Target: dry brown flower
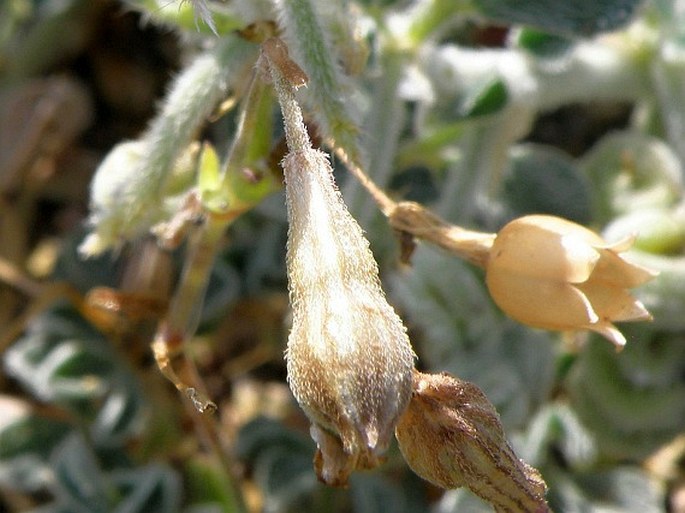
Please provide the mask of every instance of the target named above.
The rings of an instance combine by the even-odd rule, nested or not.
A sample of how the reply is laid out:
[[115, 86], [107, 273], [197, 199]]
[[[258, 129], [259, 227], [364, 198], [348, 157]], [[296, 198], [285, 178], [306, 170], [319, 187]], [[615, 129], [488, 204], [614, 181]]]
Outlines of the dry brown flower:
[[425, 374], [415, 371], [413, 385], [414, 389], [410, 403], [398, 423], [396, 433], [401, 451], [409, 465], [418, 475], [438, 486], [449, 489], [465, 486], [477, 495], [492, 504], [496, 512], [507, 513], [535, 512], [540, 513], [549, 511], [545, 498], [546, 486], [539, 473], [517, 457], [507, 441], [498, 413], [481, 390], [474, 384], [460, 380], [447, 374]]

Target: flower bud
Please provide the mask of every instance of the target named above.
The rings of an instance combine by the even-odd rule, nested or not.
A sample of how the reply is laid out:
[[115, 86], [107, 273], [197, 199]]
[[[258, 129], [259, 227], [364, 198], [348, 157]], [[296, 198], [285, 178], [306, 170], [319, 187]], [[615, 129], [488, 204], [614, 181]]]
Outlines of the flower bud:
[[318, 444], [315, 466], [320, 479], [329, 484], [344, 485], [351, 471], [357, 468], [372, 468], [380, 463], [380, 457], [390, 443], [397, 420], [405, 408], [410, 396], [414, 355], [405, 328], [381, 290], [377, 267], [360, 227], [349, 213], [333, 180], [332, 170], [326, 155], [312, 148], [289, 153], [282, 162], [286, 184], [286, 197], [290, 222], [287, 261], [293, 316], [293, 323], [286, 354], [290, 387], [299, 403], [312, 422], [312, 436]]
[[614, 244], [607, 244], [597, 235], [584, 227], [560, 218], [541, 215], [531, 215], [511, 221], [496, 235], [486, 267], [486, 282], [491, 295], [496, 304], [511, 317], [530, 326], [555, 330], [589, 329], [603, 335], [619, 349], [626, 344], [625, 338], [612, 322], [619, 321], [636, 321], [651, 320], [651, 316], [642, 304], [626, 290], [650, 281], [657, 273], [628, 262], [619, 255], [632, 245], [633, 237]]
[[432, 375], [415, 372], [412, 397], [396, 428], [396, 435], [402, 454], [413, 471], [423, 478], [440, 487], [450, 489], [465, 486], [478, 496], [492, 504], [496, 512], [549, 512], [545, 499], [546, 485], [537, 471], [518, 459], [507, 441], [498, 415], [494, 407], [477, 386], [446, 374]]

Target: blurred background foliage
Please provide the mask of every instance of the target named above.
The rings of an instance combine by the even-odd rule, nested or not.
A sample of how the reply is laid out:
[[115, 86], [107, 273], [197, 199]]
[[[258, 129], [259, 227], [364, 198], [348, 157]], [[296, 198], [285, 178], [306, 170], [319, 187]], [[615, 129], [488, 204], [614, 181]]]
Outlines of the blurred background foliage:
[[[386, 290], [406, 321], [423, 370], [447, 371], [480, 386], [497, 408], [518, 454], [541, 471], [549, 486], [549, 503], [556, 512], [685, 512], [685, 212], [683, 180], [685, 146], [685, 3], [681, 0], [506, 0], [312, 1], [340, 75], [329, 82], [316, 76], [304, 94], [315, 125], [364, 160], [370, 176], [395, 197], [420, 201], [452, 223], [493, 232], [514, 217], [533, 212], [559, 215], [589, 226], [613, 240], [638, 232], [633, 260], [661, 271], [660, 277], [636, 292], [654, 315], [654, 323], [626, 326], [627, 346], [620, 355], [594, 334], [561, 335], [529, 329], [506, 318], [489, 299], [481, 271], [435, 248], [419, 244], [409, 267], [398, 264], [398, 241], [365, 191], [341, 169], [335, 171], [351, 210], [366, 231], [380, 265]], [[331, 489], [317, 483], [310, 463], [314, 450], [305, 419], [288, 392], [282, 355], [288, 329], [288, 305], [284, 261], [287, 228], [283, 196], [277, 192], [235, 222], [213, 270], [196, 335], [187, 350], [219, 411], [209, 420], [198, 415], [161, 376], [148, 349], [160, 312], [136, 296], [115, 317], [102, 318], [84, 298], [94, 287], [118, 287], [131, 267], [146, 266], [168, 296], [185, 258], [183, 248], [163, 254], [143, 236], [103, 256], [84, 260], [76, 249], [84, 240], [91, 178], [112, 145], [141, 136], [163, 98], [193, 59], [254, 21], [280, 19], [289, 45], [303, 47], [302, 35], [266, 0], [209, 2], [218, 35], [194, 15], [191, 4], [164, 0], [5, 0], [0, 6], [0, 331], [2, 362], [0, 378], [0, 511], [45, 513], [112, 512], [429, 512], [439, 513], [491, 511], [467, 491], [435, 489], [411, 473], [394, 446], [380, 470], [355, 475], [348, 489]], [[235, 132], [234, 112], [187, 131], [225, 151]], [[354, 122], [361, 127], [358, 147], [348, 137]], [[239, 99], [241, 74], [229, 86]]]

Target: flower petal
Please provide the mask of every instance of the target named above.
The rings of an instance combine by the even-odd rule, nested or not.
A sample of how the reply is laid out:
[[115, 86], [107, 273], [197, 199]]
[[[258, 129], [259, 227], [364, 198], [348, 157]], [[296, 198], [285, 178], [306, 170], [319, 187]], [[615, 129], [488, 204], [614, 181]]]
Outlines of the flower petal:
[[633, 302], [624, 306], [621, 311], [616, 313], [612, 320], [617, 322], [626, 321], [649, 321], [653, 320], [653, 316], [651, 314], [646, 308], [641, 301], [634, 299]]
[[565, 280], [571, 283], [581, 283], [587, 280], [594, 270], [597, 263], [600, 259], [600, 255], [595, 248], [587, 244], [582, 238], [572, 234], [561, 237], [561, 244], [565, 251], [564, 256], [566, 260], [566, 269]]
[[511, 222], [499, 232], [493, 244], [488, 267], [495, 266], [508, 269], [512, 273], [538, 278], [576, 283], [587, 280], [599, 259], [599, 253], [593, 246], [603, 243], [595, 234], [579, 226], [564, 220], [547, 216], [527, 216]]
[[625, 288], [633, 288], [649, 281], [659, 274], [657, 272], [629, 262], [610, 249], [605, 249], [599, 248], [600, 258], [593, 272], [592, 279], [608, 283]]
[[620, 253], [624, 252], [628, 250], [632, 247], [638, 235], [632, 234], [612, 243], [606, 243], [602, 245], [595, 245], [599, 249], [606, 249], [611, 251], [615, 253]]
[[345, 452], [339, 438], [331, 434], [314, 423], [310, 429], [311, 437], [317, 444], [317, 450], [314, 460], [314, 465], [317, 476], [319, 480], [332, 486], [345, 486], [352, 471], [356, 469], [357, 455]]
[[549, 232], [565, 235], [573, 235], [593, 246], [601, 246], [605, 243], [602, 238], [594, 232], [578, 224], [559, 217], [544, 215], [528, 215], [517, 220], [529, 225], [535, 225]]
[[623, 334], [612, 324], [608, 322], [602, 322], [587, 326], [587, 328], [600, 334], [613, 343], [617, 351], [621, 351], [626, 344], [626, 340]]
[[591, 279], [590, 281], [576, 286], [585, 294], [592, 305], [594, 310], [602, 320], [615, 322], [618, 321], [642, 321], [651, 320], [652, 316], [646, 309], [642, 303], [636, 299], [626, 289]]
[[525, 324], [541, 328], [562, 330], [577, 329], [583, 326], [598, 322], [600, 318], [594, 310], [590, 302], [580, 290], [572, 285], [564, 282], [534, 279], [529, 277], [513, 274], [507, 271], [496, 268], [488, 272], [486, 280], [490, 293], [497, 305], [506, 313], [513, 318]]

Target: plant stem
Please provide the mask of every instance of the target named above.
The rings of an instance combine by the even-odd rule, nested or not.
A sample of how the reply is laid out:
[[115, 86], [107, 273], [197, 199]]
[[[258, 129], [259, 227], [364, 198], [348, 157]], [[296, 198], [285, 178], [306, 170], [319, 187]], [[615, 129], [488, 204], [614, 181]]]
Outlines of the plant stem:
[[347, 168], [359, 181], [375, 201], [381, 211], [388, 219], [392, 227], [401, 232], [426, 241], [438, 246], [476, 265], [483, 267], [487, 264], [490, 249], [495, 238], [495, 234], [471, 231], [448, 223], [418, 203], [405, 201], [397, 203], [393, 200], [369, 178], [367, 174], [345, 153], [344, 149], [334, 147], [334, 153], [344, 163]]
[[[155, 358], [162, 373], [187, 397], [191, 400], [200, 412], [212, 411], [217, 408], [201, 391], [203, 387], [190, 360], [183, 353], [185, 346], [194, 334], [198, 324], [202, 306], [212, 267], [225, 230], [231, 220], [210, 217], [195, 236], [195, 240], [188, 241], [190, 248], [181, 279], [166, 315], [160, 323], [152, 345]], [[179, 361], [179, 372], [174, 369], [172, 362], [176, 357]]]
[[[152, 345], [154, 355], [160, 370], [193, 404], [192, 414], [199, 432], [223, 466], [227, 477], [231, 482], [238, 512], [245, 512], [246, 508], [235, 482], [230, 458], [222, 446], [219, 428], [215, 418], [201, 414], [216, 410], [216, 405], [206, 396], [203, 383], [192, 361], [183, 353], [186, 345], [196, 332], [212, 268], [222, 244], [225, 232], [234, 220], [261, 201], [273, 189], [262, 185], [263, 180], [244, 180], [240, 173], [262, 155], [257, 155], [269, 145], [258, 137], [262, 127], [259, 122], [260, 115], [264, 114], [269, 94], [259, 78], [253, 78], [251, 87], [243, 101], [241, 115], [233, 145], [224, 165], [218, 203], [203, 204], [204, 222], [189, 240], [185, 263], [181, 278], [166, 314], [160, 323]], [[218, 204], [224, 205], [220, 210], [211, 209]]]
[[311, 149], [311, 141], [305, 126], [302, 112], [295, 96], [296, 89], [306, 84], [309, 79], [295, 62], [290, 59], [287, 48], [283, 42], [276, 38], [272, 38], [263, 43], [263, 53], [276, 90], [283, 117], [287, 146], [291, 153], [305, 152]]

